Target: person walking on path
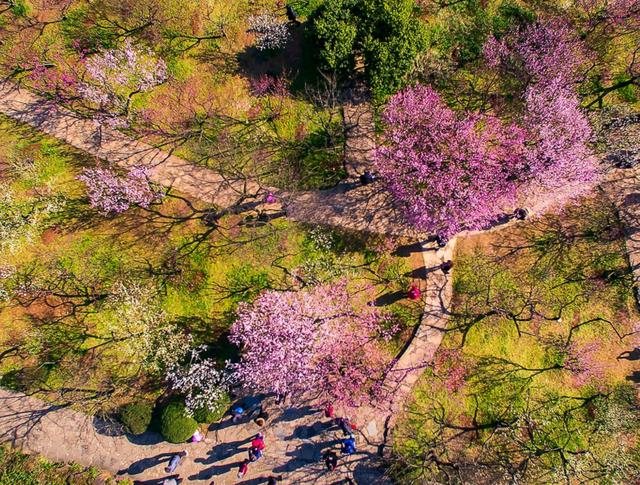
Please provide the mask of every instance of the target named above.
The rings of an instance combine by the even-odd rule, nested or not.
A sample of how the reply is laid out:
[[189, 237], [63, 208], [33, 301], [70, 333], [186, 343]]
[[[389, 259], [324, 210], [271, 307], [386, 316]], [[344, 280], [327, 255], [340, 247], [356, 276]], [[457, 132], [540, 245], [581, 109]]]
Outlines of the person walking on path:
[[261, 406], [260, 406], [258, 415], [255, 420], [255, 422], [258, 426], [262, 426], [261, 427], [265, 425], [269, 417], [269, 416], [268, 412], [264, 410], [265, 409]]
[[353, 430], [354, 428], [350, 421], [348, 417], [342, 417], [336, 419], [336, 422], [339, 427], [342, 431], [345, 437], [349, 437], [353, 436]]
[[256, 450], [263, 451], [266, 447], [266, 445], [264, 441], [264, 437], [263, 433], [258, 433], [251, 443], [251, 448]]
[[177, 468], [181, 462], [184, 457], [188, 456], [188, 452], [185, 450], [176, 454], [171, 457], [168, 464], [165, 468], [165, 472], [168, 473], [173, 473]]
[[345, 454], [350, 455], [356, 452], [356, 446], [355, 439], [352, 435], [351, 437], [343, 439], [341, 443], [342, 445], [342, 453]]
[[249, 460], [247, 459], [246, 459], [240, 464], [239, 469], [237, 474], [237, 478], [240, 479], [244, 477], [248, 471]]
[[250, 448], [248, 452], [250, 462], [255, 462], [260, 459], [263, 455], [263, 454], [262, 450], [257, 449], [253, 448]]
[[324, 454], [324, 459], [326, 467], [327, 467], [328, 471], [334, 471], [337, 467], [338, 461], [338, 457], [335, 451], [331, 450], [327, 450]]
[[232, 410], [232, 423], [236, 423], [241, 420], [243, 416], [245, 411], [242, 403], [238, 403]]
[[411, 285], [408, 291], [407, 296], [410, 300], [415, 301], [419, 300], [421, 296], [421, 292], [417, 284], [411, 284]]
[[334, 412], [334, 408], [332, 404], [328, 404], [324, 409], [324, 416], [327, 418], [334, 419], [335, 414]]

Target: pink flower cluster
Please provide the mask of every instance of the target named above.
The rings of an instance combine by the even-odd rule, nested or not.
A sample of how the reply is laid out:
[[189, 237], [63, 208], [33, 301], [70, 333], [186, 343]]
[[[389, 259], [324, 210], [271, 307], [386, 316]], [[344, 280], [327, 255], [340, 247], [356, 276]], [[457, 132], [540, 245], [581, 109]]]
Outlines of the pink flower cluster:
[[283, 78], [271, 76], [266, 74], [250, 80], [250, 90], [253, 95], [259, 97], [270, 95], [282, 96], [286, 95], [288, 89], [287, 87], [287, 83]]
[[593, 381], [602, 380], [605, 374], [605, 366], [601, 357], [599, 354], [601, 347], [597, 342], [583, 343], [572, 342], [567, 349], [567, 356], [564, 363], [564, 368], [570, 371], [573, 375], [574, 382], [578, 385], [583, 385]]
[[115, 214], [124, 212], [132, 206], [149, 207], [151, 203], [161, 197], [160, 193], [153, 188], [149, 182], [146, 169], [138, 166], [123, 176], [110, 168], [95, 168], [85, 169], [77, 178], [85, 184], [91, 205], [104, 214]]
[[371, 307], [356, 308], [344, 282], [319, 286], [297, 292], [265, 291], [251, 304], [241, 304], [237, 320], [233, 325], [229, 339], [242, 349], [242, 358], [235, 368], [236, 376], [248, 387], [259, 392], [274, 392], [282, 395], [299, 396], [309, 392], [322, 394], [332, 401], [354, 406], [377, 395], [389, 360], [378, 339], [389, 338], [393, 330], [383, 330], [382, 317]]
[[452, 393], [458, 391], [464, 384], [468, 371], [463, 358], [462, 351], [458, 349], [439, 349], [436, 356], [434, 367], [436, 374], [442, 379], [447, 390]]
[[376, 151], [375, 158], [376, 169], [390, 192], [401, 207], [407, 220], [419, 229], [436, 233], [447, 237], [461, 230], [481, 228], [494, 219], [498, 207], [514, 200], [517, 180], [523, 168], [525, 132], [512, 124], [506, 124], [491, 116], [468, 115], [460, 116], [446, 105], [436, 92], [430, 87], [419, 85], [396, 94], [390, 101], [381, 117], [386, 127], [385, 144]]
[[453, 112], [432, 88], [420, 85], [408, 88], [392, 97], [382, 116], [385, 144], [375, 152], [375, 165], [387, 189], [410, 223], [419, 229], [448, 237], [464, 229], [480, 229], [495, 220], [505, 209], [512, 208], [515, 201], [531, 201], [544, 194], [544, 198], [573, 198], [591, 186], [598, 173], [596, 160], [588, 147], [591, 131], [573, 88], [579, 67], [585, 59], [581, 44], [565, 24], [556, 20], [528, 27], [501, 40], [490, 39], [483, 50], [489, 66], [503, 69], [521, 80], [525, 87], [522, 96], [524, 111], [521, 123], [503, 122], [493, 116]]
[[518, 30], [498, 41], [491, 35], [483, 47], [483, 56], [488, 65], [492, 67], [500, 67], [524, 80], [534, 84], [539, 83], [548, 83], [560, 79], [569, 85], [576, 80], [579, 68], [584, 62], [587, 55], [584, 47], [567, 23], [555, 19], [530, 25], [522, 30]]

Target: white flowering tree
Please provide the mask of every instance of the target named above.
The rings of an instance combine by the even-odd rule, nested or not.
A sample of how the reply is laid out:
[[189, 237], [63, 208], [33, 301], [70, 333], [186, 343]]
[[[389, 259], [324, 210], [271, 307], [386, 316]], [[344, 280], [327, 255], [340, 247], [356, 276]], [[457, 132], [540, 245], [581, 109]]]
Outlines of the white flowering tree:
[[17, 251], [23, 244], [27, 244], [35, 240], [47, 226], [51, 218], [63, 210], [65, 202], [63, 198], [55, 195], [39, 194], [34, 198], [27, 200], [20, 200], [9, 185], [0, 183], [0, 253]]
[[185, 396], [185, 404], [188, 410], [192, 414], [197, 411], [205, 409], [215, 413], [222, 411], [219, 407], [224, 403], [224, 398], [233, 380], [233, 376], [227, 364], [224, 369], [220, 369], [215, 360], [201, 357], [205, 347], [201, 346], [193, 349], [189, 360], [185, 365], [173, 364], [167, 372], [166, 379], [171, 389]]
[[285, 46], [289, 38], [289, 32], [287, 22], [282, 20], [275, 15], [266, 13], [249, 17], [249, 32], [254, 33], [256, 37], [255, 42], [255, 47], [260, 50], [266, 50], [279, 49]]
[[185, 359], [193, 345], [191, 336], [186, 334], [174, 324], [168, 321], [166, 314], [161, 310], [154, 288], [131, 282], [119, 282], [114, 285], [108, 303], [112, 310], [111, 317], [104, 322], [104, 331], [115, 341], [120, 341], [119, 354], [124, 356], [128, 362], [141, 365], [150, 372], [159, 372], [176, 366]]
[[148, 91], [165, 81], [167, 77], [166, 63], [161, 59], [156, 58], [150, 50], [134, 46], [127, 38], [119, 48], [104, 51], [85, 59], [86, 76], [78, 85], [77, 89], [82, 97], [97, 107], [97, 112], [93, 115], [96, 121], [115, 127], [127, 126], [131, 110], [131, 100], [134, 95]]

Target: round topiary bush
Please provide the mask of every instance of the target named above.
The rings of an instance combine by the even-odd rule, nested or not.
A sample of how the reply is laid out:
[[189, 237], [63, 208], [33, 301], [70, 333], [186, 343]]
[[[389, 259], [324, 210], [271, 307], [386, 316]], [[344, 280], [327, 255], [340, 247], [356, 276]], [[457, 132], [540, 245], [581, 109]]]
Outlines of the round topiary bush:
[[207, 407], [196, 409], [193, 414], [194, 419], [199, 423], [204, 423], [208, 424], [216, 422], [223, 418], [231, 403], [231, 397], [225, 392], [211, 408]]
[[173, 401], [166, 406], [161, 413], [160, 424], [160, 430], [162, 435], [168, 442], [175, 443], [182, 443], [188, 440], [194, 433], [197, 428], [197, 423], [195, 419], [187, 414], [187, 410], [183, 402], [177, 401]]
[[152, 404], [144, 402], [140, 402], [138, 403], [132, 403], [123, 407], [120, 413], [120, 420], [126, 428], [129, 433], [136, 435], [144, 433], [148, 428], [151, 422], [153, 409]]

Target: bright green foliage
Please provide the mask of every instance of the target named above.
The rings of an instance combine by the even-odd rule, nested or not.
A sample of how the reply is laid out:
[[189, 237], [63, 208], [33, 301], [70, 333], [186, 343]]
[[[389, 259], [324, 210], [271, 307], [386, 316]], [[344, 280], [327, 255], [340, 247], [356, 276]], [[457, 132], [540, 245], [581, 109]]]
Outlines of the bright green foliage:
[[326, 3], [316, 11], [311, 20], [311, 32], [318, 46], [318, 52], [322, 68], [345, 74], [351, 73], [361, 58], [363, 60], [365, 76], [375, 98], [381, 100], [403, 87], [407, 75], [411, 70], [418, 55], [426, 46], [426, 32], [424, 26], [417, 16], [418, 10], [414, 0], [339, 0]]
[[[99, 472], [93, 468], [86, 469], [76, 464], [63, 464], [50, 462], [37, 455], [27, 455], [4, 444], [0, 449], [0, 485], [93, 485]], [[109, 480], [105, 484], [115, 483]], [[125, 481], [123, 485], [131, 482]]]
[[161, 433], [166, 440], [172, 443], [183, 443], [193, 436], [198, 424], [196, 420], [188, 415], [187, 410], [183, 402], [179, 401], [173, 401], [162, 411], [161, 418]]
[[269, 276], [266, 271], [256, 269], [254, 265], [244, 264], [237, 267], [232, 268], [227, 275], [228, 289], [231, 300], [235, 303], [243, 301], [252, 301], [261, 291], [270, 287]]
[[536, 19], [534, 13], [509, 0], [488, 7], [485, 2], [478, 0], [471, 0], [459, 3], [441, 11], [435, 19], [429, 29], [429, 41], [430, 47], [436, 50], [443, 58], [452, 60], [459, 66], [463, 66], [478, 59], [481, 54], [483, 45], [490, 33], [499, 38], [507, 32], [514, 28], [525, 25]]
[[121, 410], [120, 419], [130, 433], [137, 435], [144, 433], [148, 428], [151, 422], [153, 409], [151, 404], [144, 402], [140, 402], [138, 403], [132, 403], [127, 405]]
[[199, 423], [204, 423], [208, 424], [216, 422], [223, 418], [231, 403], [231, 397], [225, 392], [222, 397], [216, 402], [215, 408], [203, 408], [195, 410], [193, 418]]
[[27, 5], [24, 0], [14, 0], [9, 2], [11, 12], [15, 15], [21, 17], [25, 17], [29, 13], [29, 9]]
[[459, 483], [490, 483], [479, 478], [491, 476], [491, 483], [631, 483], [640, 471], [640, 450], [638, 446], [638, 399], [632, 383], [635, 367], [623, 358], [629, 343], [617, 336], [634, 332], [637, 314], [619, 220], [600, 197], [565, 208], [562, 213], [530, 221], [491, 240], [461, 248], [455, 256], [453, 317], [448, 324], [448, 332], [434, 357], [434, 364], [417, 390], [410, 411], [394, 432], [396, 459], [391, 471], [398, 483], [448, 483], [448, 477], [455, 476]]

